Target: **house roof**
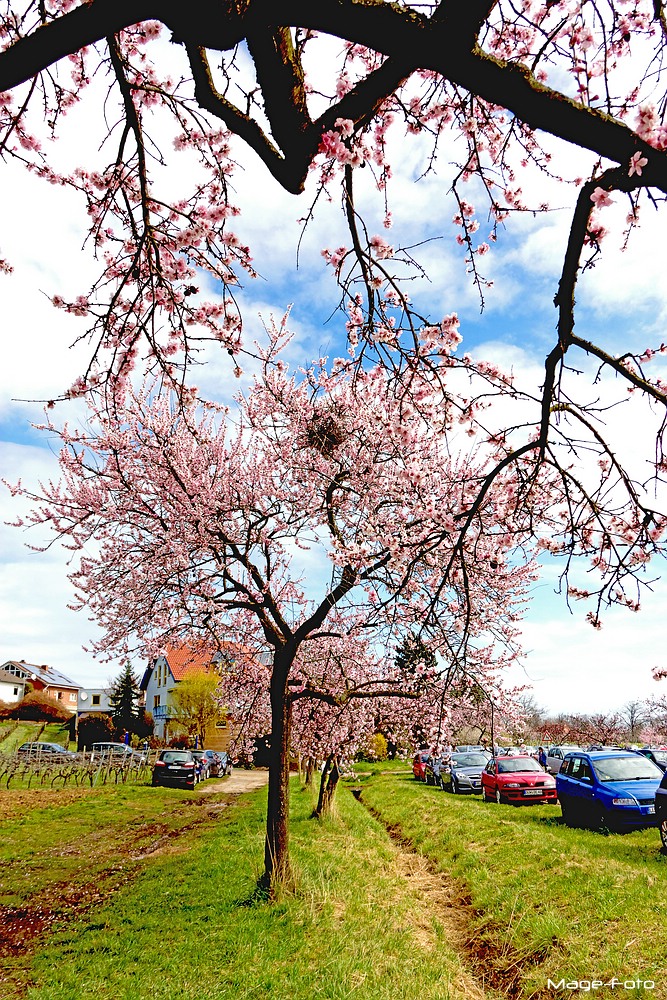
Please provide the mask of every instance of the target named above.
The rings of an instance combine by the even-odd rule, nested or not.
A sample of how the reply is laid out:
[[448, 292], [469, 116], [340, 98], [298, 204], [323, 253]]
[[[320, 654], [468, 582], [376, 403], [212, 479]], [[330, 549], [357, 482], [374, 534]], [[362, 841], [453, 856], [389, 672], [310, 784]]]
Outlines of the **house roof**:
[[25, 680], [1, 668], [0, 669], [0, 682], [4, 682], [8, 683], [25, 685]]
[[187, 675], [200, 672], [208, 672], [211, 667], [219, 658], [219, 653], [199, 650], [188, 646], [182, 646], [173, 648], [168, 648], [165, 653], [165, 658], [175, 680], [180, 681]]
[[44, 664], [40, 665], [30, 664], [23, 660], [15, 661], [7, 661], [3, 666], [11, 665], [19, 669], [23, 675], [22, 679], [30, 680], [33, 676], [46, 686], [55, 686], [73, 689], [78, 691], [80, 686], [60, 672], [49, 666]]
[[175, 681], [181, 681], [184, 677], [199, 672], [207, 672], [219, 662], [227, 657], [234, 659], [242, 655], [253, 656], [249, 649], [233, 642], [225, 642], [217, 649], [185, 644], [179, 646], [167, 647], [163, 655], [148, 666], [139, 685], [142, 691], [146, 690], [155, 666], [160, 658], [165, 660]]

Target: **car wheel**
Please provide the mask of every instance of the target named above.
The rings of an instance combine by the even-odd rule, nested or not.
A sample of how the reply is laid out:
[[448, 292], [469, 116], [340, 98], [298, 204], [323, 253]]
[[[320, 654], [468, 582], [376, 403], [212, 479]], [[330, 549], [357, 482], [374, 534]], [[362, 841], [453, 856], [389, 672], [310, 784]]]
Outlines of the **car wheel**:
[[496, 793], [495, 798], [497, 804], [502, 804], [505, 802], [504, 801], [499, 789], [496, 789]]
[[455, 794], [459, 794], [460, 790], [458, 785], [456, 781], [452, 781], [452, 792]]
[[608, 810], [603, 806], [598, 804], [594, 804], [592, 812], [592, 820], [591, 825], [592, 829], [603, 834], [608, 834], [612, 828], [612, 824]]
[[486, 789], [484, 786], [482, 789], [482, 798], [483, 802], [488, 803], [492, 802], [494, 801], [493, 797], [488, 794]]
[[574, 816], [574, 811], [570, 802], [563, 800], [561, 803], [562, 818], [565, 824], [569, 827], [575, 827]]
[[667, 849], [667, 816], [660, 821], [659, 829], [662, 843], [662, 844], [665, 849]]

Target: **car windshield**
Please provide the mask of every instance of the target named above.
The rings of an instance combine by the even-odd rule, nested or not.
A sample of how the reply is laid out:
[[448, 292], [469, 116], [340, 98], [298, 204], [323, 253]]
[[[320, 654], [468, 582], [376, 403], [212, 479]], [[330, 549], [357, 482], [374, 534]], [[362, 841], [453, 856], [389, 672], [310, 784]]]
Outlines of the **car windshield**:
[[180, 763], [187, 762], [192, 760], [192, 754], [188, 751], [166, 751], [161, 754], [161, 759], [166, 763]]
[[510, 758], [497, 760], [497, 767], [498, 773], [531, 772], [543, 772], [543, 770], [537, 762], [532, 758], [516, 758]]
[[460, 753], [452, 756], [452, 764], [456, 766], [463, 767], [485, 766], [488, 760], [487, 757], [480, 753]]
[[656, 763], [663, 767], [667, 767], [667, 751], [652, 751], [652, 755]]
[[650, 760], [637, 754], [633, 754], [621, 757], [605, 758], [592, 762], [597, 778], [602, 782], [637, 780], [655, 780], [662, 777], [662, 771]]

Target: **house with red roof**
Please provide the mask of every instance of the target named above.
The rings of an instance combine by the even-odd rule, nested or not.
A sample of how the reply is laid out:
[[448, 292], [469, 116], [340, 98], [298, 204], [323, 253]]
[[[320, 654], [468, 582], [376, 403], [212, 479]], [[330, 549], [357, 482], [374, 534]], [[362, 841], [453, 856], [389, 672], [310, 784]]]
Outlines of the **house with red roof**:
[[23, 660], [10, 660], [0, 664], [3, 681], [9, 691], [9, 684], [13, 683], [13, 688], [22, 688], [23, 692], [30, 688], [36, 691], [40, 691], [62, 704], [62, 706], [73, 714], [77, 712], [78, 702], [78, 695], [81, 687], [73, 681], [55, 669], [45, 664], [39, 665], [28, 663]]
[[[148, 666], [140, 683], [140, 690], [145, 693], [145, 708], [152, 714], [155, 724], [154, 735], [168, 742], [178, 729], [176, 722], [178, 714], [173, 697], [173, 693], [178, 684], [187, 677], [199, 672], [219, 674], [241, 653], [241, 648], [233, 643], [224, 643], [220, 649], [214, 650], [196, 646], [186, 645], [168, 648]], [[213, 731], [207, 734], [207, 747], [214, 750], [227, 750], [230, 740], [229, 719], [221, 718]]]

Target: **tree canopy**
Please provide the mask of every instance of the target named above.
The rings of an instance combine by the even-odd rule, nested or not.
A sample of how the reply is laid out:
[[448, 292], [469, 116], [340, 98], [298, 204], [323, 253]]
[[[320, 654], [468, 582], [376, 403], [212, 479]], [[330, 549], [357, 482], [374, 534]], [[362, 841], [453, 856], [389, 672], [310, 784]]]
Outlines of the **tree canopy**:
[[[486, 691], [493, 664], [512, 650], [517, 609], [538, 551], [561, 558], [568, 595], [586, 601], [595, 628], [607, 602], [638, 609], [648, 561], [664, 549], [665, 345], [630, 338], [619, 352], [575, 327], [575, 293], [581, 275], [604, 254], [611, 218], [630, 249], [643, 205], [661, 210], [667, 187], [664, 58], [667, 24], [662, 0], [628, 2], [448, 0], [420, 5], [379, 0], [250, 0], [194, 5], [5, 1], [0, 21], [0, 154], [50, 182], [80, 194], [88, 219], [88, 249], [99, 261], [98, 277], [73, 298], [53, 291], [52, 305], [83, 321], [90, 362], [62, 397], [88, 397], [91, 431], [47, 426], [63, 438], [63, 482], [29, 492], [41, 505], [32, 519], [49, 525], [75, 549], [94, 543], [74, 572], [79, 593], [106, 630], [107, 648], [126, 649], [136, 636], [153, 655], [168, 635], [189, 628], [215, 635], [220, 620], [267, 644], [274, 656], [267, 681], [272, 730], [282, 754], [271, 775], [267, 872], [285, 865], [286, 750], [299, 697], [334, 709], [355, 697], [424, 694], [466, 679]], [[418, 250], [392, 228], [392, 173], [411, 141], [420, 145], [420, 176], [443, 175], [442, 190], [454, 198], [453, 238], [482, 307], [489, 290], [484, 261], [518, 216], [571, 201], [572, 218], [555, 295], [555, 330], [544, 346], [544, 369], [527, 387], [489, 360], [462, 353], [457, 314], [434, 315], [411, 296], [413, 279], [424, 272]], [[283, 355], [288, 328], [267, 324], [265, 344], [251, 345], [244, 331], [242, 281], [257, 276], [233, 182], [246, 146], [284, 190], [302, 196], [305, 225], [328, 199], [338, 199], [347, 230], [346, 243], [321, 248], [339, 297], [346, 342], [338, 354], [291, 372]], [[193, 382], [200, 351], [211, 347], [258, 374], [234, 413], [202, 399]], [[392, 673], [359, 638], [371, 634], [391, 647], [414, 631], [444, 656], [445, 669]], [[63, 166], [51, 145], [73, 108], [83, 104], [103, 132], [102, 152]], [[293, 551], [326, 548], [333, 575], [314, 597], [294, 572]], [[628, 452], [614, 411], [624, 402], [623, 425], [652, 413], [652, 437]], [[583, 175], [566, 180], [571, 148], [590, 152]], [[570, 580], [574, 560], [584, 561], [587, 577]], [[310, 659], [305, 652], [326, 638], [329, 648]], [[611, 203], [628, 206], [620, 225]], [[179, 160], [187, 166], [172, 183], [172, 169]]]

